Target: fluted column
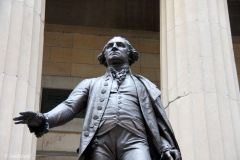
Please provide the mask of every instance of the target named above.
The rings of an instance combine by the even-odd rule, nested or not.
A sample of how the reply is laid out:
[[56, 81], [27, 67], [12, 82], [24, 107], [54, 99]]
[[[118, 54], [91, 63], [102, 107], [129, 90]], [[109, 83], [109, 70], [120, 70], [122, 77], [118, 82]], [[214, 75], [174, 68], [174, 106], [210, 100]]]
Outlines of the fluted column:
[[164, 104], [168, 107], [167, 111], [183, 153], [183, 159], [190, 160], [240, 160], [240, 122], [239, 87], [233, 51], [228, 12], [227, 0], [161, 0], [161, 69], [162, 97]]
[[40, 87], [42, 60], [43, 36], [45, 5], [45, 0], [1, 0], [0, 3], [0, 60], [0, 126], [1, 130], [0, 135], [0, 159], [35, 159], [36, 145], [36, 138], [31, 134], [29, 132], [27, 127], [23, 125], [14, 125], [12, 118], [18, 115], [18, 112], [30, 110], [34, 111], [39, 110]]

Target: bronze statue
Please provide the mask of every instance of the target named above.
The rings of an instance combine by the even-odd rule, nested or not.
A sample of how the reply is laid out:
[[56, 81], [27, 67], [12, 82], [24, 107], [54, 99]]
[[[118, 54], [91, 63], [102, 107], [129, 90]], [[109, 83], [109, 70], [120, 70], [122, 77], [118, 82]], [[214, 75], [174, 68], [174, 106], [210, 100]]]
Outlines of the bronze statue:
[[172, 129], [160, 100], [160, 91], [152, 82], [140, 75], [133, 75], [130, 69], [130, 65], [134, 63], [138, 58], [138, 53], [129, 42], [128, 40], [122, 37], [113, 37], [104, 47], [102, 52], [98, 57], [100, 63], [106, 66], [107, 70], [103, 76], [84, 80], [78, 84], [66, 100], [47, 113], [25, 112], [21, 112], [19, 117], [14, 118], [15, 124], [27, 124], [31, 132], [34, 132], [37, 138], [48, 132], [49, 128], [55, 127], [63, 124], [69, 121], [84, 108], [87, 108], [79, 148], [79, 160], [170, 160], [182, 160], [180, 150], [176, 140]]

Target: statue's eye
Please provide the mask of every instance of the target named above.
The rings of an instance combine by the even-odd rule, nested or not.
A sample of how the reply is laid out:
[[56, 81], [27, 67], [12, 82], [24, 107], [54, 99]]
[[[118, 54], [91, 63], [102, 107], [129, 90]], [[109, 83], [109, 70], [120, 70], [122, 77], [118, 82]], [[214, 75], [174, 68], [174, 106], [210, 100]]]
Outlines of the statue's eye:
[[108, 49], [112, 47], [113, 47], [113, 43], [109, 43], [106, 47]]
[[122, 47], [125, 48], [126, 47], [124, 43], [120, 42], [118, 42], [116, 43], [118, 47]]

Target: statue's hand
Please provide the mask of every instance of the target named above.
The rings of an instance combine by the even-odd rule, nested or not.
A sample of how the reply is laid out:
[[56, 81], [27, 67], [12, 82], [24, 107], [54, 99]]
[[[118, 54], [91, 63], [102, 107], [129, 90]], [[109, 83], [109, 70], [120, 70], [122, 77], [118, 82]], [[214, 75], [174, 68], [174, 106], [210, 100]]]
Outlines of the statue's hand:
[[165, 151], [162, 156], [161, 160], [180, 160], [181, 156], [179, 151], [176, 149], [172, 149]]
[[44, 117], [42, 113], [32, 112], [33, 111], [29, 111], [25, 112], [21, 112], [20, 113], [19, 112], [20, 116], [16, 117], [13, 119], [15, 122], [15, 124], [26, 124], [30, 127], [37, 127], [41, 126], [44, 122]]

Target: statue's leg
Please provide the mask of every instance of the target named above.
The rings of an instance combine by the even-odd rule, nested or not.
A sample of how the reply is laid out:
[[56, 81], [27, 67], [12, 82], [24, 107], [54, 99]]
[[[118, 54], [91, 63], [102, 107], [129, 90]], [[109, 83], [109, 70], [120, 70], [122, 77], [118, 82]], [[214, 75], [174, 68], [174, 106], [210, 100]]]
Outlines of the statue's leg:
[[117, 147], [115, 148], [118, 148], [117, 153], [120, 160], [151, 160], [150, 152], [149, 150], [149, 146], [146, 138], [138, 136], [125, 129], [119, 128], [121, 129], [121, 133], [119, 137], [118, 138]]
[[112, 146], [111, 135], [108, 133], [102, 136], [99, 136], [95, 137], [92, 143], [91, 143], [88, 151], [87, 160], [115, 160], [116, 154], [114, 152], [115, 150], [113, 144]]
[[90, 156], [90, 158], [86, 160], [114, 160], [116, 159], [112, 159], [109, 155], [107, 155], [103, 152], [93, 152]]
[[139, 143], [133, 145], [130, 145], [132, 146], [128, 148], [127, 151], [124, 152], [121, 157], [120, 160], [151, 160], [150, 154], [149, 151], [149, 147], [143, 144]]

